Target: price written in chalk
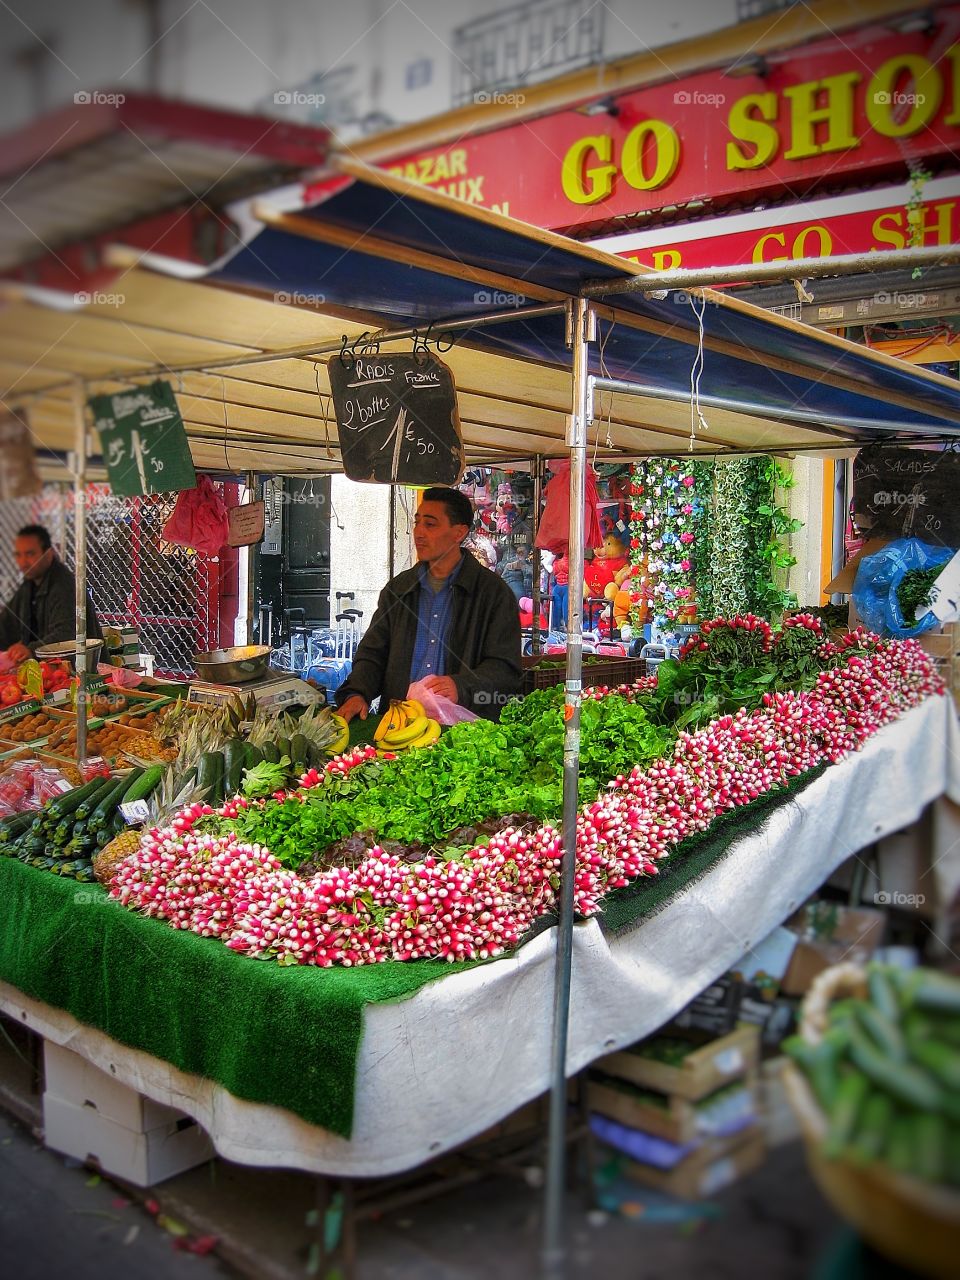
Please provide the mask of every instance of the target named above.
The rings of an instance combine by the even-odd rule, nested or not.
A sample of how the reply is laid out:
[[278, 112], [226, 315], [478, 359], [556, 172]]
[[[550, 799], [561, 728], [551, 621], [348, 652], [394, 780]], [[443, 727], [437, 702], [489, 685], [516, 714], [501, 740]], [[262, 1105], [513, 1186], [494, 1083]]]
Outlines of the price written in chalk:
[[420, 485], [457, 483], [463, 473], [464, 459], [455, 388], [449, 367], [431, 356], [397, 355], [329, 360], [328, 367], [344, 470], [349, 479], [368, 482]]
[[89, 401], [113, 492], [124, 497], [183, 490], [195, 487], [196, 477], [182, 420], [170, 383], [158, 381], [153, 384], [113, 395], [94, 397]]

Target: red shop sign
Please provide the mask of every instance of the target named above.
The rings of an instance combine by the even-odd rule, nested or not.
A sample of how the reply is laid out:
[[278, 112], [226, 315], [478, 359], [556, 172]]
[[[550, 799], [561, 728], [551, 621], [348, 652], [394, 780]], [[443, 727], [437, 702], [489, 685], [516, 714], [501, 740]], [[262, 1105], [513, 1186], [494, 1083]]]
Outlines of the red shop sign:
[[[587, 116], [573, 109], [491, 130], [444, 146], [380, 162], [389, 171], [467, 201], [552, 229], [573, 228], [641, 212], [708, 201], [715, 207], [752, 197], [804, 196], [887, 175], [902, 180], [908, 160], [955, 156], [960, 148], [960, 4], [932, 10], [933, 30], [903, 34], [879, 23], [782, 53], [766, 54], [767, 74], [732, 78], [717, 69], [616, 97], [616, 115]], [[522, 98], [522, 94], [489, 94], [491, 103]]]

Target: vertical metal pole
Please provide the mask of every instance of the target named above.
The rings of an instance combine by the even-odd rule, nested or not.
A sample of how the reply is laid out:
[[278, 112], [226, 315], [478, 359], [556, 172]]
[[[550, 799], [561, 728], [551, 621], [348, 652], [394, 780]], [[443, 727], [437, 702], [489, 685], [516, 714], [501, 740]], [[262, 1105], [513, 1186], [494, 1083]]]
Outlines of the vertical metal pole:
[[541, 591], [540, 587], [541, 569], [540, 549], [536, 544], [536, 536], [539, 529], [543, 471], [543, 459], [538, 454], [533, 461], [533, 480], [532, 521], [533, 545], [532, 549], [533, 581], [532, 597], [533, 603], [532, 636], [532, 651], [534, 655], [539, 654], [541, 649], [540, 617], [541, 605]]
[[[255, 552], [253, 545], [240, 548], [240, 554], [245, 562], [245, 625], [242, 643], [249, 645], [254, 644], [254, 619], [255, 589], [254, 574]], [[251, 471], [245, 475], [246, 501], [255, 502], [258, 497], [256, 490], [257, 479], [255, 473]]]
[[78, 678], [76, 707], [77, 723], [77, 761], [82, 762], [86, 759], [87, 743], [87, 699], [86, 694], [87, 672], [86, 597], [86, 534], [85, 511], [87, 451], [84, 383], [79, 379], [72, 384], [75, 436], [74, 490], [76, 570], [75, 574], [76, 634], [75, 667]]
[[585, 300], [576, 298], [568, 308], [569, 341], [573, 352], [572, 411], [567, 443], [570, 449], [569, 565], [564, 757], [563, 762], [562, 859], [553, 1010], [553, 1031], [546, 1177], [545, 1181], [542, 1273], [546, 1280], [561, 1280], [566, 1270], [566, 1253], [562, 1231], [566, 1132], [566, 1066], [573, 943], [576, 830], [580, 744], [580, 709], [582, 686], [582, 593], [576, 589], [584, 575], [584, 498], [589, 399], [588, 368], [588, 332], [594, 316]]
[[[835, 465], [833, 504], [834, 508], [831, 567], [833, 576], [838, 575], [843, 566], [845, 558], [845, 533], [848, 514], [847, 491], [847, 472], [848, 464], [846, 459], [838, 458]], [[842, 603], [842, 597], [836, 593], [831, 599], [833, 603]]]

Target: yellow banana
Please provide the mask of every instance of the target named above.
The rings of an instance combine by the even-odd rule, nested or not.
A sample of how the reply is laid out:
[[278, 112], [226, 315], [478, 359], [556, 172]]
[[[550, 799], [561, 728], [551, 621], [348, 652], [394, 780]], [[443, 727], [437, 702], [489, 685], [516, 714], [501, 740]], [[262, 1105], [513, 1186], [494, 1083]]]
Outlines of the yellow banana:
[[413, 741], [406, 744], [408, 749], [425, 747], [433, 744], [439, 739], [441, 731], [441, 726], [436, 720], [428, 719], [428, 727], [421, 736]]
[[[334, 756], [345, 750], [349, 744], [349, 726], [343, 721], [343, 726], [340, 730], [338, 737], [324, 748], [325, 752], [329, 755]], [[335, 717], [336, 720], [340, 720], [340, 717]]]
[[425, 709], [421, 703], [417, 700], [408, 698], [400, 702], [400, 707], [408, 724], [426, 715]]
[[407, 719], [398, 701], [392, 700], [388, 709], [379, 722], [374, 734], [374, 741], [378, 742], [382, 740], [386, 734], [402, 729], [407, 724]]
[[401, 729], [386, 733], [380, 741], [386, 746], [392, 748], [406, 745], [417, 739], [427, 730], [429, 722], [426, 716], [421, 716], [407, 724]]

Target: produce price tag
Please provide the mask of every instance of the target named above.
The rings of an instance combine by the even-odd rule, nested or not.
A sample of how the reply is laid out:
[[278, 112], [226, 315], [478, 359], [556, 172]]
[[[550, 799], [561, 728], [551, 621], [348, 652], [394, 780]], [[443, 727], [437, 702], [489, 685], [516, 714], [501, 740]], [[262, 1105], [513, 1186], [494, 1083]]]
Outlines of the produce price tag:
[[729, 1074], [742, 1070], [744, 1063], [742, 1051], [738, 1048], [734, 1047], [722, 1051], [716, 1054], [713, 1059], [714, 1065], [719, 1072]]
[[149, 809], [146, 800], [140, 800], [124, 803], [119, 806], [121, 814], [128, 825], [136, 825], [146, 821], [149, 815]]
[[55, 783], [57, 788], [61, 793], [65, 793], [71, 791], [74, 785], [67, 780], [62, 778]]

